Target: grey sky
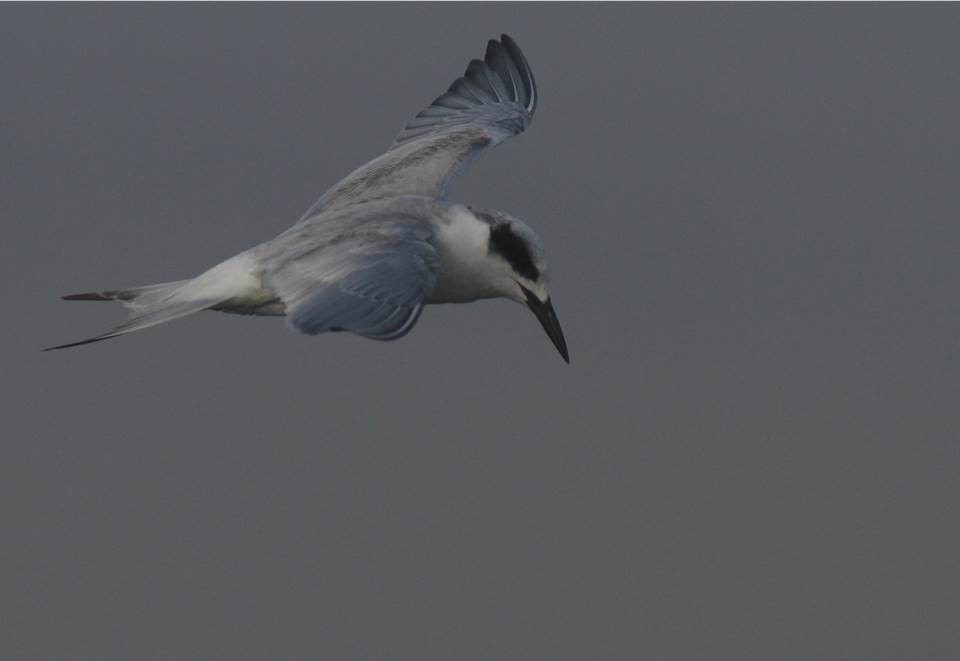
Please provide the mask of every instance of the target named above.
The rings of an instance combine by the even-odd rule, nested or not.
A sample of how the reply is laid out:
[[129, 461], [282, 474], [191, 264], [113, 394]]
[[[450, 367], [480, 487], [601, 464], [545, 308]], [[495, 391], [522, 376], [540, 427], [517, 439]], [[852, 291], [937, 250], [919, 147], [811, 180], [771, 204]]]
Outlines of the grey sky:
[[[11, 659], [165, 660], [170, 659], [954, 659], [960, 657], [960, 438], [960, 268], [958, 5], [505, 5], [0, 6], [0, 213], [4, 219], [3, 440], [0, 467], [0, 658]], [[535, 70], [542, 98], [530, 131], [485, 156], [455, 187], [454, 199], [510, 212], [537, 228], [551, 253], [555, 301], [573, 361], [565, 366], [529, 311], [505, 301], [428, 308], [409, 337], [387, 345], [347, 336], [300, 337], [280, 321], [204, 314], [98, 345], [45, 354], [39, 348], [103, 332], [123, 316], [119, 307], [58, 301], [59, 294], [185, 277], [285, 229], [336, 179], [383, 150], [406, 120], [441, 92], [500, 31], [516, 37]]]

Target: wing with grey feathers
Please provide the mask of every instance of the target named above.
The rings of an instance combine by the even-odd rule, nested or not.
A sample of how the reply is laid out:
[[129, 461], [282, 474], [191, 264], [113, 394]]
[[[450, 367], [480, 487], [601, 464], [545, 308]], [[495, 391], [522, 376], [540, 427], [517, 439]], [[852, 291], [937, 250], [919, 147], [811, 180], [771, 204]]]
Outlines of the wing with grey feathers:
[[531, 122], [537, 102], [537, 91], [532, 71], [517, 44], [508, 35], [502, 35], [500, 41], [489, 40], [484, 60], [472, 60], [463, 76], [454, 81], [450, 88], [404, 127], [386, 153], [356, 170], [328, 191], [304, 216], [304, 220], [324, 210], [353, 203], [395, 195], [415, 195], [444, 198], [449, 182], [465, 164], [482, 151], [524, 131]]
[[391, 340], [400, 338], [412, 328], [419, 315], [424, 301], [433, 289], [438, 256], [430, 241], [432, 234], [429, 223], [401, 202], [392, 204], [376, 203], [361, 205], [324, 215], [323, 222], [296, 226], [267, 245], [268, 252], [265, 256], [264, 283], [284, 301], [288, 325], [309, 335], [330, 331], [347, 331], [372, 339]]

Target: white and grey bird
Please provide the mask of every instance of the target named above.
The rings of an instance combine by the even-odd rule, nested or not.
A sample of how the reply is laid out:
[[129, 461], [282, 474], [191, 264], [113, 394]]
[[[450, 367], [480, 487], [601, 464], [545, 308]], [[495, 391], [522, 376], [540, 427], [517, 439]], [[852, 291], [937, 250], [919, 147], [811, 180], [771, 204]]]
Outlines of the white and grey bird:
[[562, 356], [569, 363], [567, 347], [549, 295], [549, 271], [541, 239], [524, 223], [505, 213], [474, 208], [446, 200], [450, 182], [475, 156], [528, 128], [538, 103], [533, 73], [517, 44], [504, 34], [499, 41], [489, 40], [484, 59], [471, 61], [463, 76], [404, 127], [386, 153], [361, 166], [327, 191], [294, 226], [273, 239], [234, 256], [191, 279], [138, 287], [64, 296], [68, 300], [119, 301], [129, 310], [128, 320], [111, 330], [89, 339], [49, 348], [61, 349], [105, 340], [206, 310], [252, 315], [285, 315], [289, 327], [310, 335], [341, 330], [376, 340], [395, 340], [410, 332], [425, 304], [464, 302], [500, 297], [528, 305]]

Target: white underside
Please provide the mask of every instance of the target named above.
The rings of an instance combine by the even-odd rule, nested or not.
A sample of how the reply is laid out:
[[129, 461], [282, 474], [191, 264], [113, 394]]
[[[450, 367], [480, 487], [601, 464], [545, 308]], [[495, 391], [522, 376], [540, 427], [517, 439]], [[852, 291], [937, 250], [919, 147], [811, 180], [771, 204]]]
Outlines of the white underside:
[[468, 302], [502, 295], [497, 278], [491, 278], [493, 264], [489, 255], [488, 244], [490, 233], [489, 225], [478, 219], [464, 205], [452, 205], [445, 217], [435, 222], [433, 243], [438, 252], [440, 259], [434, 290], [427, 300], [427, 304]]
[[[488, 246], [490, 228], [488, 224], [480, 220], [464, 205], [451, 205], [448, 213], [434, 221], [433, 243], [440, 257], [435, 286], [425, 303], [429, 304], [470, 302], [480, 299], [502, 296], [513, 298], [513, 282], [499, 262], [490, 257]], [[206, 300], [219, 302], [212, 309], [231, 313], [261, 315], [285, 315], [285, 307], [275, 294], [264, 287], [261, 268], [256, 257], [256, 248], [239, 254], [213, 267], [183, 286], [175, 295], [179, 300]]]
[[277, 301], [275, 295], [263, 287], [262, 270], [254, 255], [253, 249], [239, 254], [213, 267], [187, 283], [174, 294], [175, 298], [182, 300], [198, 300], [217, 301], [212, 309], [243, 314], [270, 315], [284, 315], [284, 307], [282, 302]]

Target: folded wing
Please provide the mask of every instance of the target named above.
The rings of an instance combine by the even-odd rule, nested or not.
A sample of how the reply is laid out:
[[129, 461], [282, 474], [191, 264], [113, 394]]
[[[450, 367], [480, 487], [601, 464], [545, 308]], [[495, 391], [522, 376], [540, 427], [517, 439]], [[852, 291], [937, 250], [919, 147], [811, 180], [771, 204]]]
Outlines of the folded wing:
[[296, 226], [276, 240], [274, 256], [265, 257], [264, 283], [284, 301], [288, 326], [310, 335], [332, 331], [348, 331], [371, 339], [392, 340], [404, 336], [415, 324], [425, 300], [433, 290], [438, 256], [430, 242], [431, 232], [429, 225], [422, 220], [405, 214], [403, 209], [370, 209], [370, 205], [360, 205], [340, 214], [332, 213], [321, 226], [311, 225], [298, 234]]

